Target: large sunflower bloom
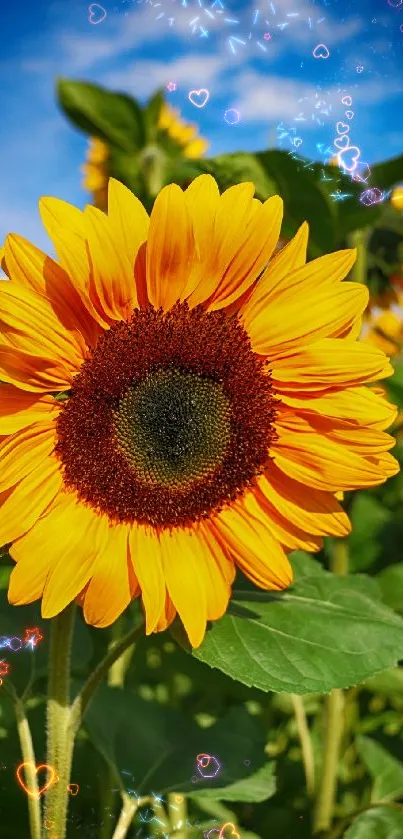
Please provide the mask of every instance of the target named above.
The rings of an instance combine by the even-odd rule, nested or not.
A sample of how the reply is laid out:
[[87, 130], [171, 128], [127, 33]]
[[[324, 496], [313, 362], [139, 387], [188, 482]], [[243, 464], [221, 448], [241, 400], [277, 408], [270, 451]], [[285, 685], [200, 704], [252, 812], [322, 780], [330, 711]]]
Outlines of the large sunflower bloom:
[[308, 229], [305, 223], [285, 248], [271, 259], [281, 229], [282, 203], [278, 197], [257, 201], [252, 182], [233, 186], [220, 195], [213, 177], [202, 175], [183, 192], [176, 184], [163, 188], [149, 218], [138, 199], [116, 180], [109, 183], [109, 216], [90, 206], [83, 213], [62, 201], [49, 198], [41, 201], [42, 218], [58, 255], [58, 264], [17, 234], [6, 240], [3, 264], [11, 280], [0, 285], [1, 365], [2, 392], [0, 434], [8, 436], [1, 444], [1, 504], [0, 544], [9, 544], [15, 566], [10, 577], [9, 600], [20, 605], [42, 598], [42, 617], [52, 618], [76, 598], [82, 605], [86, 621], [101, 628], [112, 623], [134, 597], [141, 595], [148, 633], [166, 628], [178, 613], [194, 647], [202, 643], [207, 620], [216, 620], [226, 611], [236, 566], [262, 589], [283, 589], [293, 580], [287, 553], [295, 549], [318, 551], [326, 534], [342, 537], [349, 532], [349, 520], [334, 496], [337, 491], [377, 485], [399, 470], [389, 451], [394, 441], [385, 431], [396, 415], [394, 407], [364, 385], [393, 372], [382, 351], [356, 341], [369, 292], [361, 283], [341, 282], [354, 263], [354, 251], [340, 251], [305, 264]]

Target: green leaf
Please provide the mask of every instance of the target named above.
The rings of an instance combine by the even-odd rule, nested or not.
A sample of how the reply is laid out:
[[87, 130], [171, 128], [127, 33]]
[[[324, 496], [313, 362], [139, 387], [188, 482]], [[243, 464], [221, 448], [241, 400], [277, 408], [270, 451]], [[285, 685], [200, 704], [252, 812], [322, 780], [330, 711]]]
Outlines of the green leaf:
[[371, 184], [381, 189], [387, 189], [403, 181], [403, 154], [397, 157], [371, 166]]
[[269, 197], [278, 193], [278, 191], [275, 179], [268, 174], [255, 155], [249, 153], [237, 152], [237, 153], [221, 155], [214, 158], [204, 159], [197, 162], [203, 172], [213, 175], [222, 191], [233, 185], [246, 181], [251, 181], [255, 184], [256, 196], [261, 200], [265, 200]]
[[391, 608], [403, 613], [403, 562], [389, 566], [381, 571], [376, 578], [380, 588], [384, 602]]
[[328, 691], [335, 687], [346, 688], [359, 683], [373, 674], [394, 665], [403, 655], [403, 621], [385, 606], [368, 596], [363, 580], [352, 577], [339, 578], [328, 574], [316, 577], [305, 577], [283, 592], [235, 592], [232, 597], [250, 612], [250, 617], [239, 617], [228, 614], [213, 624], [201, 647], [192, 651], [193, 656], [248, 686], [254, 686], [266, 691], [304, 693]]
[[351, 571], [357, 571], [366, 569], [372, 566], [382, 553], [382, 544], [378, 537], [391, 518], [391, 514], [376, 497], [365, 492], [357, 492], [354, 496], [350, 516], [353, 528], [349, 540], [349, 561]]
[[357, 818], [344, 835], [344, 839], [402, 839], [403, 835], [403, 813], [384, 807], [380, 807], [363, 813]]
[[[264, 751], [265, 739], [264, 734], [257, 722], [243, 707], [232, 707], [228, 714], [209, 728], [202, 728], [184, 714], [155, 702], [148, 702], [127, 690], [101, 686], [89, 708], [84, 723], [91, 740], [113, 769], [118, 782], [128, 791], [135, 790], [137, 794], [147, 795], [156, 790], [163, 794], [170, 792], [194, 793], [198, 781], [200, 789], [228, 787], [238, 781], [245, 779], [267, 760]], [[200, 752], [215, 756], [221, 768], [215, 778], [203, 778], [198, 771], [196, 757]], [[245, 766], [245, 758], [250, 762], [250, 766]]]
[[264, 765], [255, 773], [248, 778], [243, 779], [223, 788], [215, 788], [202, 790], [193, 797], [198, 801], [202, 798], [217, 798], [224, 801], [240, 801], [252, 803], [258, 803], [266, 800], [276, 793], [276, 787], [274, 769], [274, 763], [272, 762]]
[[8, 588], [9, 579], [12, 569], [13, 565], [5, 565], [1, 564], [0, 567], [0, 590]]
[[314, 559], [308, 554], [303, 551], [294, 551], [288, 556], [293, 569], [294, 575], [294, 580], [297, 581], [303, 577], [325, 575], [328, 573], [321, 563]]
[[391, 800], [399, 798], [403, 795], [403, 764], [387, 752], [381, 745], [371, 738], [361, 736], [356, 738], [356, 747], [359, 754], [374, 782], [371, 795], [371, 801], [376, 802]]
[[310, 226], [309, 249], [311, 257], [315, 257], [334, 248], [336, 243], [337, 229], [336, 225], [337, 217], [334, 201], [321, 183], [317, 165], [307, 162], [312, 168], [305, 168], [303, 162], [294, 159], [284, 151], [278, 150], [271, 150], [257, 153], [256, 157], [265, 171], [266, 175], [276, 183], [278, 191], [284, 201], [284, 223], [282, 235], [287, 238], [293, 236], [303, 221], [308, 221]]
[[126, 151], [135, 152], [144, 145], [144, 130], [142, 112], [137, 102], [126, 94], [114, 93], [107, 90], [98, 85], [83, 82], [64, 79], [59, 79], [57, 83], [57, 92], [59, 103], [67, 116], [75, 125], [91, 136], [98, 137], [105, 141], [113, 144]]

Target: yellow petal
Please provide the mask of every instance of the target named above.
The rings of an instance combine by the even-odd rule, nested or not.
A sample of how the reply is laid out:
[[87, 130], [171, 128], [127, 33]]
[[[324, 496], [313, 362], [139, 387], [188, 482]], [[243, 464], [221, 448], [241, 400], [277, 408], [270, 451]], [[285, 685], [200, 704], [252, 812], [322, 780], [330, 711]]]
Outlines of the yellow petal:
[[[97, 556], [104, 550], [106, 539], [106, 531], [100, 523], [101, 518], [95, 511], [81, 503], [74, 495], [64, 493], [47, 516], [38, 522], [36, 537], [42, 539], [42, 550], [52, 556], [53, 560], [44, 588], [42, 603], [42, 617], [50, 618], [58, 614], [75, 599], [91, 577]], [[62, 532], [63, 538], [59, 538]]]
[[100, 551], [93, 568], [91, 579], [85, 594], [84, 603], [84, 617], [87, 623], [99, 627], [105, 627], [111, 625], [123, 612], [133, 597], [139, 593], [139, 586], [135, 577], [130, 559], [128, 542], [129, 532], [129, 527], [125, 525], [108, 524], [106, 517], [102, 517], [101, 525], [106, 531], [106, 543], [102, 551]]
[[110, 177], [108, 188], [108, 216], [118, 251], [123, 250], [132, 266], [139, 247], [147, 238], [149, 226], [149, 217], [141, 202], [131, 191], [116, 179]]
[[119, 248], [119, 238], [116, 242], [114, 235], [114, 227], [107, 216], [100, 210], [91, 206], [87, 206], [84, 213], [86, 236], [90, 262], [92, 267], [92, 278], [96, 292], [104, 313], [113, 320], [122, 320], [129, 316], [137, 305], [137, 297], [132, 264], [127, 253]]
[[55, 443], [55, 423], [47, 422], [45, 423], [38, 423], [15, 433], [0, 444], [0, 460], [1, 464], [0, 479], [0, 491], [10, 488], [28, 475], [35, 469], [40, 467], [54, 451]]
[[191, 221], [184, 194], [176, 184], [172, 184], [163, 188], [157, 197], [151, 215], [150, 226], [147, 244], [147, 284], [149, 300], [155, 308], [162, 306], [165, 311], [169, 310], [175, 302], [182, 298], [182, 294], [188, 282], [194, 256], [194, 242]]
[[294, 351], [302, 344], [311, 344], [351, 325], [357, 316], [364, 311], [368, 300], [368, 288], [357, 283], [343, 282], [341, 283], [323, 283], [318, 286], [314, 285], [309, 291], [298, 291], [293, 287], [279, 293], [275, 301], [246, 325], [253, 351], [274, 358]]
[[292, 570], [286, 555], [278, 541], [273, 537], [267, 515], [262, 511], [254, 497], [253, 492], [247, 491], [241, 499], [223, 510], [212, 519], [212, 525], [222, 542], [226, 544], [236, 563], [247, 577], [253, 581], [259, 587], [267, 589], [283, 589], [292, 582]]
[[1, 383], [0, 386], [0, 436], [12, 434], [34, 423], [43, 421], [47, 419], [51, 420], [55, 419], [60, 410], [60, 405], [53, 396], [48, 395], [44, 395], [38, 398], [36, 394], [27, 393], [10, 384]]
[[50, 359], [28, 354], [3, 343], [0, 347], [0, 381], [19, 388], [24, 391], [41, 392], [50, 392], [64, 390], [72, 387], [73, 373], [63, 368], [58, 360]]
[[397, 415], [398, 409], [380, 395], [376, 393], [374, 389], [362, 386], [348, 388], [344, 390], [325, 392], [319, 394], [292, 392], [282, 392], [281, 397], [282, 402], [289, 406], [305, 413], [316, 413], [336, 419], [346, 425], [359, 425], [378, 428], [382, 430], [391, 426]]
[[393, 369], [387, 357], [375, 347], [371, 348], [362, 343], [355, 343], [343, 340], [331, 339], [324, 338], [287, 356], [278, 359], [273, 363], [272, 374], [274, 381], [279, 383], [280, 391], [313, 391], [340, 385], [344, 387], [374, 381], [393, 374]]
[[134, 524], [130, 530], [129, 537], [130, 556], [134, 571], [140, 587], [146, 622], [146, 634], [153, 633], [164, 612], [166, 591], [161, 555], [161, 549], [159, 539], [154, 528]]
[[6, 545], [29, 531], [59, 492], [62, 486], [62, 476], [57, 462], [53, 457], [49, 457], [17, 484], [3, 503], [1, 509], [0, 532], [0, 545]]

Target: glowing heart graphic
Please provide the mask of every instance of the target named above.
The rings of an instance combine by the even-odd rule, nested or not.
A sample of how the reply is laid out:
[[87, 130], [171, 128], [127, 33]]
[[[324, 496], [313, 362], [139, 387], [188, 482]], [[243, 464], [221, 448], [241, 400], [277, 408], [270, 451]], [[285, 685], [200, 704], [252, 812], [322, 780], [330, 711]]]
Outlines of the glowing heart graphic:
[[74, 797], [78, 794], [80, 788], [78, 784], [74, 783], [70, 783], [67, 787], [68, 792]]
[[294, 145], [297, 149], [303, 142], [301, 138], [296, 137], [294, 140]]
[[[24, 791], [32, 798], [39, 798], [40, 795], [49, 789], [52, 785], [58, 781], [58, 776], [54, 768], [50, 765], [45, 763], [37, 766], [32, 762], [28, 761], [20, 764], [17, 769], [16, 774], [17, 780]], [[33, 769], [36, 775], [42, 770], [46, 770], [48, 777], [46, 783], [38, 789], [38, 793], [32, 791], [26, 786], [25, 779], [22, 773], [25, 772], [26, 767]]]
[[340, 121], [336, 123], [336, 128], [337, 134], [342, 135], [346, 134], [348, 133], [350, 129], [349, 125], [346, 124]]
[[360, 155], [360, 148], [353, 146], [351, 146], [338, 153], [338, 159], [340, 164], [345, 170], [349, 172], [353, 172], [357, 165]]
[[317, 45], [314, 49], [312, 54], [315, 58], [320, 59], [318, 58], [326, 59], [330, 56], [330, 52], [326, 45], [325, 45], [321, 43]]
[[342, 103], [343, 104], [349, 107], [352, 105], [352, 101], [351, 97], [347, 95], [348, 96], [343, 97], [341, 101]]
[[218, 839], [230, 839], [231, 836], [234, 839], [241, 839], [240, 835], [237, 831], [235, 825], [232, 823], [225, 823], [222, 827], [219, 833]]
[[190, 102], [195, 106], [199, 108], [204, 107], [208, 100], [210, 95], [209, 90], [204, 88], [204, 89], [195, 90], [191, 90], [188, 95]]
[[107, 14], [106, 10], [98, 3], [92, 3], [88, 8], [89, 15], [88, 16], [88, 20], [91, 24], [96, 25], [102, 22], [106, 18]]
[[341, 150], [346, 150], [349, 146], [349, 139], [346, 133], [341, 136], [334, 139], [334, 145]]
[[348, 110], [345, 112], [345, 116], [349, 119], [352, 119], [354, 116], [354, 112], [350, 110]]

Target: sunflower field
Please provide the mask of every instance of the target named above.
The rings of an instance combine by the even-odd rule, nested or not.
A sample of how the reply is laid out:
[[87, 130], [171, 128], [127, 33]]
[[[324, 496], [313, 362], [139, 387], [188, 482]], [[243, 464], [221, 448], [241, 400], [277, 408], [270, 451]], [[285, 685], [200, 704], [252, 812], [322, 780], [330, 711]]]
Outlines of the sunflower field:
[[60, 79], [57, 92], [61, 110], [88, 138], [88, 156], [82, 167], [89, 203], [83, 212], [56, 197], [41, 199], [41, 217], [55, 249], [54, 259], [19, 234], [9, 235], [0, 253], [5, 279], [0, 286], [0, 546], [0, 839], [403, 839], [403, 476], [403, 156], [374, 165], [366, 183], [340, 168], [337, 158], [323, 165], [277, 149], [209, 156], [206, 141], [157, 92], [146, 105], [93, 84]]

